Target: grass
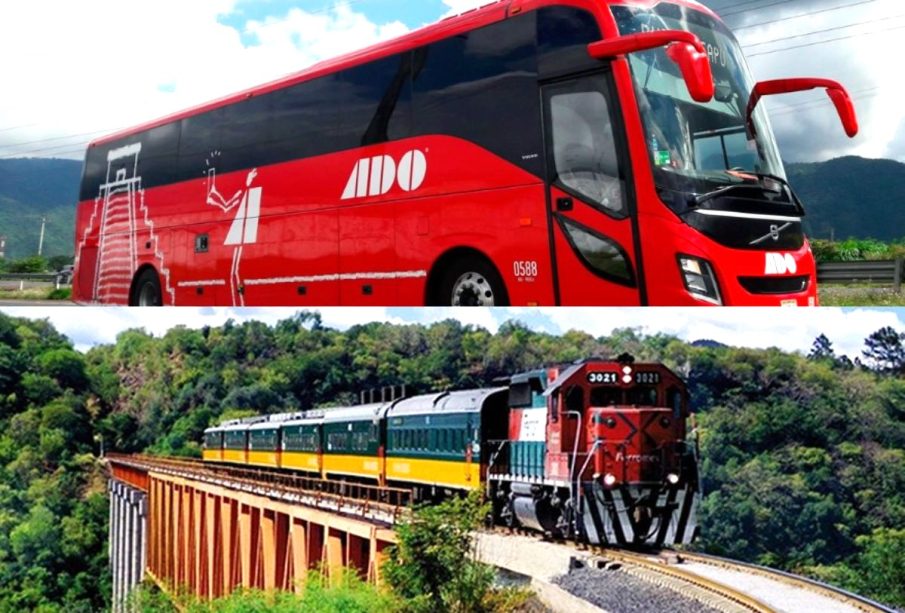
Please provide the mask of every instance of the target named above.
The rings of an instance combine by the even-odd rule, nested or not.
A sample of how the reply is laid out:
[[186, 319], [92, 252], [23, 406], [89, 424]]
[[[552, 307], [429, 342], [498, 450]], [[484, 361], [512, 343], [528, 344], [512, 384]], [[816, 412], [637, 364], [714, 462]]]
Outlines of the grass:
[[52, 289], [42, 288], [28, 289], [21, 291], [14, 289], [6, 289], [0, 288], [0, 299], [5, 300], [40, 301], [46, 300], [51, 301], [66, 301], [71, 299], [71, 288]]
[[905, 290], [898, 294], [890, 287], [880, 287], [863, 284], [851, 286], [831, 285], [821, 285], [820, 290], [820, 305], [826, 307], [905, 307]]

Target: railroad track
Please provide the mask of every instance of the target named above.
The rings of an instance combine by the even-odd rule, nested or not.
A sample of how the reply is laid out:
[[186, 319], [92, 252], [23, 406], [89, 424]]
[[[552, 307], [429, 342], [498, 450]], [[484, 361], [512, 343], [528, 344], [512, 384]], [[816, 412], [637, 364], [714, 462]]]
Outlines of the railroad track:
[[894, 609], [839, 588], [814, 580], [769, 568], [708, 555], [669, 550], [647, 554], [605, 548], [595, 550], [604, 562], [617, 562], [624, 565], [625, 570], [638, 577], [667, 587], [720, 611], [739, 611], [763, 613], [794, 613], [798, 611], [828, 613], [897, 613]]
[[310, 477], [286, 471], [208, 463], [198, 459], [182, 459], [151, 456], [108, 454], [105, 461], [142, 470], [195, 480], [346, 515], [355, 516], [391, 526], [409, 514], [413, 495], [411, 490]]
[[[866, 613], [898, 613], [896, 610], [859, 595], [813, 579], [762, 566], [699, 553], [682, 552], [676, 554], [682, 561], [684, 568], [714, 568], [736, 573], [743, 573], [751, 577], [757, 577], [793, 588], [812, 595], [812, 597], [822, 597], [854, 610]], [[809, 611], [825, 610], [811, 599]], [[762, 598], [770, 604], [768, 595]]]

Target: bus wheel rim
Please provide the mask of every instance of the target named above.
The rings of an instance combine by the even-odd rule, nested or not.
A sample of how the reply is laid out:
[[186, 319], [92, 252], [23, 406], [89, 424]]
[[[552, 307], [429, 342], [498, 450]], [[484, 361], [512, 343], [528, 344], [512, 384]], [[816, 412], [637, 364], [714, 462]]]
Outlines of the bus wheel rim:
[[144, 307], [157, 305], [157, 301], [156, 290], [153, 283], [146, 283], [142, 285], [139, 296], [139, 306]]
[[495, 302], [495, 298], [492, 286], [485, 276], [479, 273], [473, 272], [467, 272], [460, 276], [453, 286], [452, 299], [452, 306], [494, 306]]

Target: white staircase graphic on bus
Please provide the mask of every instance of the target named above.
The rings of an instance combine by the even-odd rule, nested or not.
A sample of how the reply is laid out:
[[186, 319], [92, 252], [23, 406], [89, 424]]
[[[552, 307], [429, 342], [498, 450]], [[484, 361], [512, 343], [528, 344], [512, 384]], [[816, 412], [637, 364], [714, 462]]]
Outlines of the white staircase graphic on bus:
[[138, 173], [138, 163], [141, 145], [135, 144], [109, 152], [106, 184], [100, 185], [100, 193], [95, 202], [95, 209], [79, 247], [79, 258], [92, 233], [97, 232], [99, 237], [98, 252], [94, 275], [92, 301], [107, 304], [128, 304], [132, 280], [138, 267], [139, 250], [137, 233], [140, 225], [148, 231], [163, 289], [171, 304], [175, 304], [175, 290], [171, 288], [169, 271], [164, 264], [163, 256], [153, 224], [149, 217], [141, 177]]

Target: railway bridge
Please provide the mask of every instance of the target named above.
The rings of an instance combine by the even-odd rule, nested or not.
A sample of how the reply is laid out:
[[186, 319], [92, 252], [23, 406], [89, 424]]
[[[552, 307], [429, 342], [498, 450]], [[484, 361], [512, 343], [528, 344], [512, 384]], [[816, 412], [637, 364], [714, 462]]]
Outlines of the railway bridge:
[[110, 480], [110, 557], [114, 580], [113, 611], [126, 611], [129, 592], [146, 577], [156, 582], [167, 594], [184, 592], [210, 600], [230, 593], [237, 588], [300, 590], [311, 570], [321, 568], [331, 577], [346, 567], [373, 582], [380, 582], [380, 565], [386, 548], [396, 541], [391, 527], [410, 506], [411, 491], [321, 481], [269, 471], [206, 465], [199, 461], [112, 455], [106, 457]]
[[[110, 502], [110, 557], [114, 580], [113, 613], [128, 611], [129, 592], [147, 577], [169, 595], [188, 594], [205, 600], [227, 595], [239, 587], [269, 590], [302, 590], [310, 569], [319, 569], [332, 578], [349, 569], [375, 584], [380, 582], [380, 569], [387, 547], [397, 541], [392, 527], [411, 511], [412, 490], [325, 481], [272, 470], [206, 464], [201, 461], [140, 456], [107, 455]], [[628, 596], [645, 610], [698, 611], [704, 606], [715, 611], [771, 613], [821, 610], [831, 613], [894, 613], [892, 609], [825, 584], [770, 569], [708, 556], [670, 550], [645, 554], [548, 542], [534, 536], [494, 532], [477, 534], [479, 559], [529, 583], [547, 610], [592, 613], [618, 610]]]

